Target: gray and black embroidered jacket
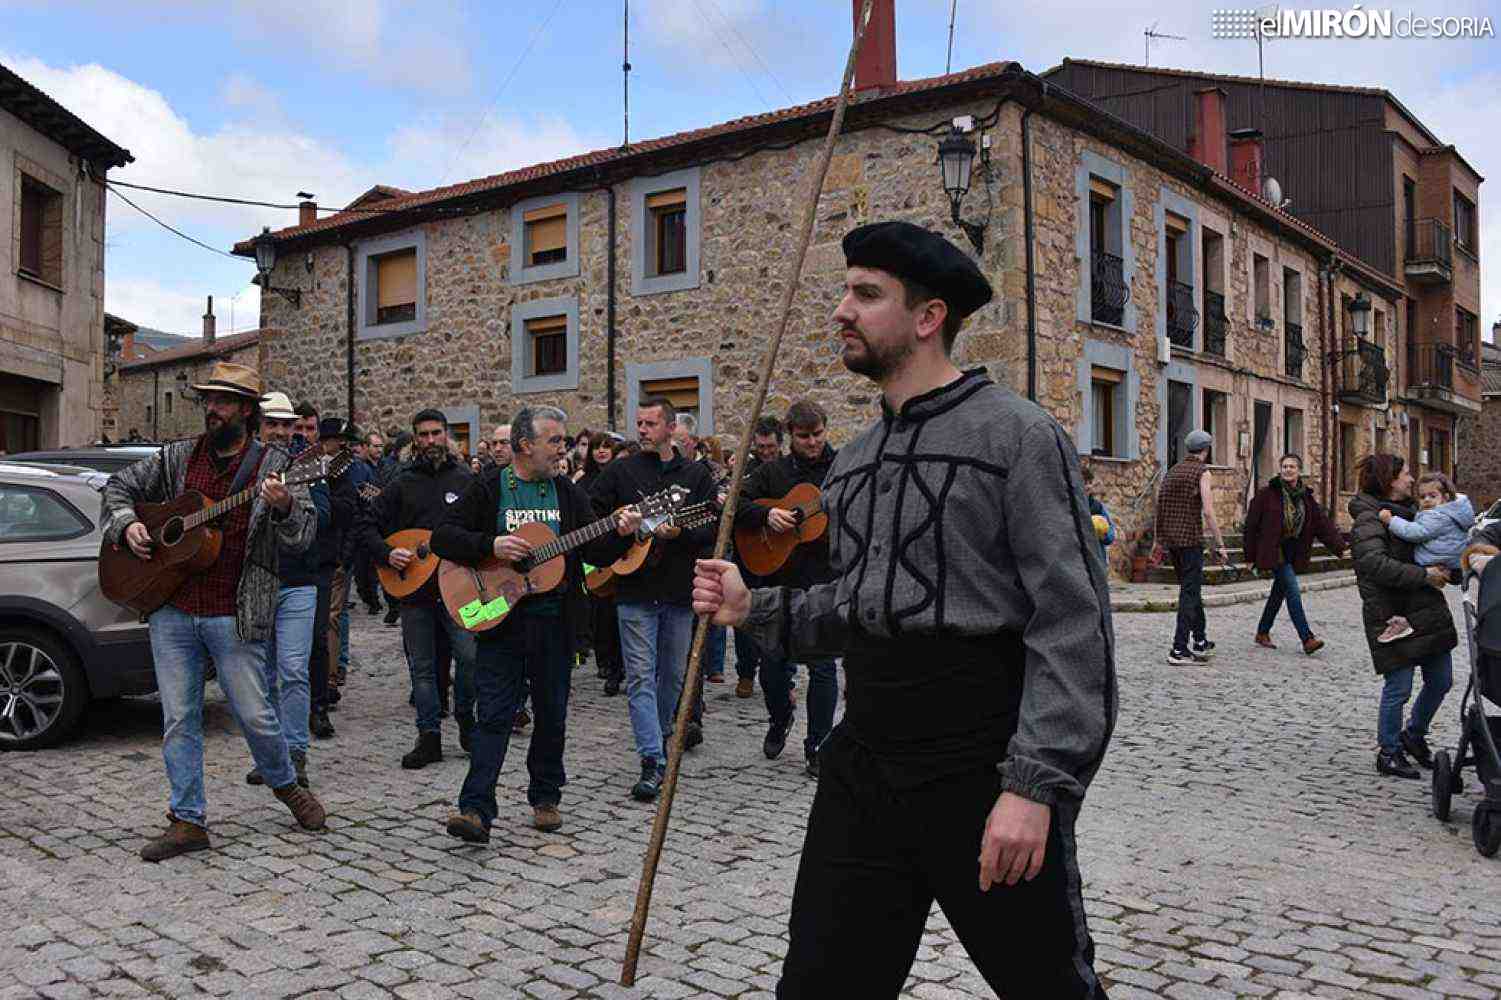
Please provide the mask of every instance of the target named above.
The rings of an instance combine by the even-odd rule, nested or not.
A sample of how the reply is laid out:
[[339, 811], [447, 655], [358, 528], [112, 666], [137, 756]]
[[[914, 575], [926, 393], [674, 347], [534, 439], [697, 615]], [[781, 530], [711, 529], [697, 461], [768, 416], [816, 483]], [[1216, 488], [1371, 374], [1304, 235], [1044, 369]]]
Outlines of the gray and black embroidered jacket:
[[[813, 655], [841, 655], [856, 634], [905, 640], [921, 636], [980, 637], [1008, 632], [1019, 636], [1025, 651], [1019, 719], [1000, 768], [1005, 788], [1044, 803], [1081, 801], [1107, 746], [1116, 713], [1114, 642], [1105, 570], [1095, 538], [1073, 441], [1050, 415], [975, 369], [946, 386], [908, 401], [897, 414], [883, 407], [883, 418], [840, 451], [824, 485], [834, 581], [804, 590], [756, 589], [746, 627], [763, 644], [797, 660]], [[997, 671], [1018, 666], [996, 663]]]

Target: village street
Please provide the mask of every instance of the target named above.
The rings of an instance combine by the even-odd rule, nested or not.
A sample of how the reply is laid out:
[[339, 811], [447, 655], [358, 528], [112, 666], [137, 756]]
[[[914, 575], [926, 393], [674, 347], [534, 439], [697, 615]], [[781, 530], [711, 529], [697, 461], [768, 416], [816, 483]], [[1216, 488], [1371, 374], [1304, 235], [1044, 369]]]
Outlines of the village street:
[[[591, 665], [575, 674], [563, 833], [543, 836], [530, 828], [516, 743], [501, 780], [502, 814], [488, 847], [461, 847], [441, 830], [466, 765], [449, 730], [444, 763], [413, 773], [395, 765], [412, 738], [398, 633], [357, 612], [354, 646], [358, 666], [336, 720], [338, 738], [316, 746], [311, 773], [332, 815], [325, 836], [299, 833], [270, 794], [242, 783], [247, 756], [217, 689], [210, 696], [207, 776], [215, 850], [149, 866], [135, 852], [160, 825], [165, 802], [156, 703], [130, 700], [96, 708], [79, 740], [58, 750], [0, 757], [0, 900], [9, 928], [0, 939], [0, 998], [113, 996], [342, 997], [770, 997], [777, 978], [798, 851], [814, 787], [793, 751], [774, 763], [762, 758], [763, 703], [733, 698], [733, 683], [709, 686], [708, 743], [688, 758], [656, 894], [641, 980], [632, 992], [616, 986], [651, 810], [625, 796], [635, 771], [623, 698], [605, 699]], [[1470, 844], [1470, 785], [1447, 825], [1428, 815], [1428, 782], [1376, 778], [1372, 733], [1378, 684], [1356, 631], [1357, 591], [1345, 588], [1307, 596], [1313, 626], [1331, 645], [1314, 660], [1297, 653], [1284, 619], [1278, 652], [1250, 648], [1256, 604], [1209, 610], [1219, 660], [1194, 670], [1165, 665], [1167, 615], [1119, 614], [1120, 725], [1079, 827], [1086, 900], [1110, 997], [1492, 997], [1501, 993], [1501, 903], [1495, 891], [1499, 862], [1480, 859]], [[991, 995], [936, 912], [909, 984], [909, 995], [930, 1000]], [[1438, 719], [1434, 745], [1452, 745], [1469, 658], [1456, 656], [1456, 686]]]

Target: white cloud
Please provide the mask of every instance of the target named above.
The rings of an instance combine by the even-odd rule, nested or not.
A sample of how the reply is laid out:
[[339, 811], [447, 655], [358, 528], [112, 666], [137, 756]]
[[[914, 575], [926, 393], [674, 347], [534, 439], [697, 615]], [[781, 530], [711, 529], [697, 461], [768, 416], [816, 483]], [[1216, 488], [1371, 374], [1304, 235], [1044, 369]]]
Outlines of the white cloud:
[[[644, 0], [640, 17], [648, 43], [665, 53], [678, 53], [677, 69], [700, 73], [706, 68], [748, 76], [752, 86], [770, 108], [784, 105], [788, 97], [781, 88], [803, 67], [798, 47], [787, 43], [798, 34], [788, 12], [762, 0]], [[792, 53], [799, 63], [791, 66], [786, 59]], [[692, 60], [682, 61], [681, 54], [692, 52]]]
[[[194, 288], [192, 278], [187, 278], [185, 284], [168, 284], [151, 277], [125, 277], [109, 276], [106, 282], [106, 311], [141, 325], [168, 332], [196, 336], [201, 334], [207, 295], [213, 293], [212, 289], [200, 292]], [[258, 324], [260, 288], [248, 284], [235, 292], [226, 291], [215, 296], [216, 333], [222, 336], [255, 328]]]
[[246, 74], [237, 72], [227, 77], [223, 82], [220, 89], [221, 100], [230, 107], [243, 110], [258, 119], [280, 118], [283, 114], [282, 103], [276, 94]]
[[418, 189], [491, 175], [524, 166], [559, 159], [605, 145], [605, 140], [589, 144], [569, 123], [555, 116], [522, 117], [486, 115], [481, 121], [472, 116], [450, 115], [430, 118], [397, 130], [389, 139], [389, 167], [383, 182], [410, 189]]

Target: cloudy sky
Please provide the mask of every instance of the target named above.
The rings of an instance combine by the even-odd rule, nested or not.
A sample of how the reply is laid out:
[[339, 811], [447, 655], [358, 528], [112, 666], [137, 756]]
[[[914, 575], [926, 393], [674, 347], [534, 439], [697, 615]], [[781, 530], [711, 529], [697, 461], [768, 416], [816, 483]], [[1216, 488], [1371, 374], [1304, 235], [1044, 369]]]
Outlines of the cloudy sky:
[[[0, 60], [134, 153], [136, 162], [110, 176], [135, 183], [280, 202], [310, 190], [323, 205], [343, 204], [375, 182], [415, 189], [436, 186], [620, 142], [622, 2], [579, 0], [485, 3], [462, 0], [133, 0], [129, 3], [0, 0]], [[631, 137], [660, 135], [826, 96], [836, 88], [850, 34], [850, 4], [844, 0], [638, 0], [631, 4]], [[1153, 43], [1152, 64], [1254, 75], [1258, 64], [1254, 42], [1210, 39], [1210, 6], [1171, 0], [1023, 5], [997, 0], [958, 0], [952, 60], [955, 69], [1008, 58], [1040, 72], [1067, 56], [1140, 63], [1145, 29], [1186, 37]], [[1455, 143], [1481, 174], [1501, 180], [1501, 133], [1494, 108], [1501, 89], [1501, 42], [1494, 39], [1279, 41], [1267, 44], [1267, 76], [1389, 88], [1444, 141]], [[106, 308], [143, 325], [184, 332], [199, 330], [205, 295], [214, 294], [222, 330], [252, 328], [259, 312], [252, 264], [222, 257], [178, 239], [110, 196]], [[223, 248], [267, 226], [294, 223], [295, 211], [222, 206], [141, 193], [138, 204], [206, 243]], [[939, 74], [945, 66], [950, 0], [897, 0], [898, 68], [904, 79]], [[1483, 327], [1501, 317], [1501, 198], [1482, 187]], [[1475, 0], [1415, 9], [1420, 15], [1490, 15], [1501, 31], [1501, 8]]]

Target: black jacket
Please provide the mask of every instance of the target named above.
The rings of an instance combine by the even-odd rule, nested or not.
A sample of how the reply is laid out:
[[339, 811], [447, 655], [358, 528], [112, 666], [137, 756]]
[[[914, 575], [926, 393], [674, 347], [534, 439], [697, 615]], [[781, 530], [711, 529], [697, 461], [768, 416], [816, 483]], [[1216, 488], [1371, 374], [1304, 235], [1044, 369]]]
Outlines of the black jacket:
[[[687, 459], [676, 452], [666, 463], [654, 452], [644, 452], [620, 457], [607, 464], [590, 493], [596, 515], [603, 516], [674, 484], [688, 489], [684, 504], [715, 501], [717, 488], [707, 464]], [[712, 524], [684, 532], [671, 541], [657, 541], [661, 562], [616, 580], [616, 599], [619, 604], [658, 601], [685, 606], [690, 603], [694, 562], [711, 552], [718, 525]], [[616, 534], [609, 537], [610, 546], [595, 565], [606, 565], [621, 556], [630, 548], [631, 541]]]
[[[385, 485], [380, 496], [363, 508], [358, 521], [359, 540], [377, 565], [387, 565], [392, 548], [384, 542], [385, 537], [397, 531], [415, 528], [435, 530], [449, 507], [461, 497], [474, 478], [467, 467], [450, 458], [436, 470], [424, 462], [414, 462], [401, 467]], [[430, 601], [436, 593], [435, 588], [425, 587], [408, 600]]]
[[[466, 565], [475, 565], [493, 556], [498, 524], [501, 478], [505, 467], [491, 465], [475, 478], [462, 495], [446, 509], [431, 541], [432, 550], [441, 558]], [[565, 555], [566, 572], [564, 586], [563, 626], [575, 639], [575, 652], [589, 614], [585, 601], [583, 562], [619, 558], [608, 554], [614, 549], [610, 538], [619, 539], [619, 534], [612, 532], [606, 536], [579, 547]], [[589, 496], [567, 477], [559, 476], [551, 480], [559, 498], [560, 528], [563, 535], [597, 521]], [[509, 619], [500, 626], [477, 636], [480, 641], [501, 636], [512, 625]]]
[[[319, 576], [319, 547], [316, 543], [300, 551], [295, 551], [283, 545], [279, 547], [278, 564], [278, 575], [282, 587], [317, 586]], [[316, 512], [317, 530], [319, 537], [328, 530], [331, 518], [331, 503], [326, 482], [316, 482], [309, 487], [309, 494]]]
[[[742, 484], [741, 501], [737, 509], [736, 527], [765, 528], [770, 509], [752, 501], [782, 498], [797, 485], [810, 483], [821, 488], [836, 456], [834, 449], [827, 445], [818, 458], [810, 462], [792, 452], [773, 462], [761, 464], [748, 473]], [[781, 586], [803, 589], [832, 580], [834, 575], [829, 563], [829, 542], [826, 530], [817, 540], [797, 546], [781, 569], [765, 579], [768, 586]]]
[[[1391, 533], [1378, 517], [1383, 507], [1409, 520], [1414, 517], [1413, 507], [1361, 493], [1350, 500], [1348, 508], [1354, 522], [1350, 547], [1362, 602], [1362, 617], [1376, 672], [1383, 675], [1458, 646], [1458, 635], [1444, 594], [1427, 583], [1426, 570], [1413, 562], [1414, 546]], [[1393, 614], [1405, 615], [1415, 634], [1385, 645], [1375, 641]]]
[[357, 527], [356, 520], [362, 505], [356, 488], [349, 475], [345, 474], [337, 477], [327, 483], [331, 512], [327, 528], [321, 520], [316, 545], [320, 569], [329, 569], [346, 562], [345, 556], [351, 545]]

